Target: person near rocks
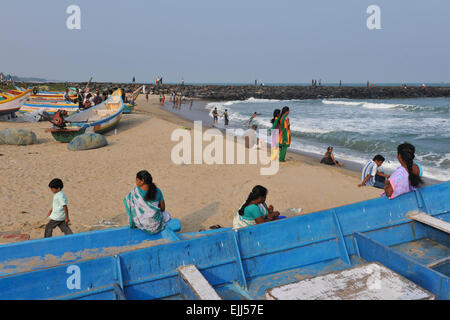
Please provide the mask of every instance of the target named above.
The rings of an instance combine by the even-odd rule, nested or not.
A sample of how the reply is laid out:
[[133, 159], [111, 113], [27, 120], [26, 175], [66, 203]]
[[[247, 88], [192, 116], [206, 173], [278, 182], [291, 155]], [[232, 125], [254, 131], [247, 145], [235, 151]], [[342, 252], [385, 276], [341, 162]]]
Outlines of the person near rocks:
[[254, 225], [272, 221], [277, 220], [285, 217], [280, 217], [279, 211], [275, 211], [272, 205], [268, 206], [265, 204], [268, 191], [264, 186], [256, 185], [252, 190], [247, 199], [235, 215], [233, 221], [233, 229], [238, 229], [240, 228]]
[[420, 187], [424, 183], [418, 172], [418, 167], [415, 171], [414, 167], [415, 147], [411, 144], [406, 142], [397, 146], [397, 158], [401, 165], [390, 176], [386, 181], [384, 188], [384, 193], [390, 200], [399, 196], [399, 195], [413, 191]]
[[285, 159], [287, 151], [291, 143], [290, 121], [288, 116], [290, 111], [289, 112], [289, 107], [286, 106], [282, 108], [280, 121], [279, 126], [279, 147], [280, 151], [279, 160], [281, 162], [285, 162]]
[[213, 124], [217, 124], [218, 120], [218, 113], [217, 108], [214, 108], [213, 113], [212, 111], [213, 120]]
[[170, 213], [166, 211], [166, 207], [162, 191], [154, 184], [151, 174], [145, 170], [141, 170], [136, 175], [136, 185], [123, 201], [128, 217], [130, 228], [138, 228], [150, 234], [156, 234], [162, 231], [166, 228], [176, 231], [181, 225], [179, 219], [172, 219]]
[[54, 195], [53, 200], [52, 207], [45, 218], [50, 217], [50, 220], [45, 227], [44, 238], [52, 237], [52, 233], [54, 228], [59, 227], [62, 232], [66, 235], [73, 234], [73, 233], [69, 226], [70, 219], [69, 218], [68, 203], [66, 195], [62, 191], [63, 187], [63, 183], [61, 179], [57, 178], [51, 180], [49, 184], [49, 188]]
[[361, 182], [358, 187], [366, 186], [370, 186], [381, 189], [384, 189], [385, 181], [389, 176], [384, 174], [383, 172], [379, 172], [378, 169], [383, 163], [385, 160], [384, 156], [377, 154], [372, 160], [367, 162], [362, 171], [361, 178]]
[[192, 110], [193, 103], [193, 99], [191, 98], [190, 100], [189, 109]]
[[330, 165], [335, 165], [339, 167], [343, 167], [345, 165], [341, 163], [340, 163], [336, 160], [335, 159], [333, 153], [333, 147], [331, 146], [329, 146], [324, 156], [321, 160], [320, 163]]
[[[225, 127], [228, 127], [229, 121], [229, 115], [227, 109], [225, 109], [224, 114], [223, 112], [222, 117], [224, 117], [224, 123]], [[192, 104], [192, 99], [191, 102]]]

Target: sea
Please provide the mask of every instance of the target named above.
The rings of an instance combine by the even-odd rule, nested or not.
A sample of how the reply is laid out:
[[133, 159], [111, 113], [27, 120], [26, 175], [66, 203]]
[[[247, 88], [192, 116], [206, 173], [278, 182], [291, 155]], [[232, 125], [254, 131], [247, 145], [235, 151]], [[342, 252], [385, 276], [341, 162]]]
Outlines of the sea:
[[[391, 173], [400, 165], [397, 159], [397, 145], [407, 141], [416, 147], [416, 161], [423, 167], [423, 177], [438, 181], [450, 181], [450, 98], [424, 98], [373, 100], [332, 99], [292, 100], [274, 100], [251, 98], [243, 101], [211, 102], [197, 105], [188, 111], [185, 103], [182, 107], [183, 111], [176, 111], [181, 115], [192, 120], [203, 120], [208, 125], [212, 124], [211, 110], [217, 108], [220, 116], [227, 108], [230, 120], [229, 129], [248, 129], [250, 116], [255, 112], [261, 113], [250, 123], [258, 125], [258, 129], [270, 128], [273, 111], [288, 105], [292, 137], [290, 150], [320, 158], [325, 153], [327, 146], [333, 146], [335, 159], [358, 165], [353, 169], [359, 169], [377, 154], [383, 155], [387, 159], [380, 169], [386, 173]], [[224, 128], [224, 118], [219, 118], [218, 128]], [[169, 101], [166, 108], [171, 111], [172, 106]]]

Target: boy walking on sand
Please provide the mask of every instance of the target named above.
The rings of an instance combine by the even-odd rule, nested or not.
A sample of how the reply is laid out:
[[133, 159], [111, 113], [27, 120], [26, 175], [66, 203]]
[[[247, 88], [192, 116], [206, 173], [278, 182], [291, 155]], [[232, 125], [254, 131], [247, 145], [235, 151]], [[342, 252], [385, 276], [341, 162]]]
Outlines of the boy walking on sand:
[[55, 178], [49, 183], [49, 187], [54, 194], [53, 198], [53, 202], [52, 209], [48, 213], [46, 217], [50, 217], [50, 221], [46, 224], [44, 238], [52, 237], [52, 233], [54, 228], [59, 227], [62, 232], [66, 235], [73, 233], [68, 225], [70, 220], [69, 221], [69, 216], [67, 204], [67, 199], [66, 195], [62, 192], [63, 186], [62, 180]]

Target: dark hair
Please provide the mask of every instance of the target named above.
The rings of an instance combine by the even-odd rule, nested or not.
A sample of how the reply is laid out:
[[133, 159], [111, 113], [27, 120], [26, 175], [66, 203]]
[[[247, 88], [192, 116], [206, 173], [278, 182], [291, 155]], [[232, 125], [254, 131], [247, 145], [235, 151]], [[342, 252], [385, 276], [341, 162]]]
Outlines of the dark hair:
[[275, 109], [273, 113], [273, 119], [271, 121], [272, 125], [275, 121], [275, 119], [277, 116], [278, 118], [281, 112], [280, 109]]
[[289, 107], [285, 106], [284, 108], [283, 106], [281, 113], [282, 115], [289, 111]]
[[239, 210], [239, 215], [243, 216], [245, 208], [249, 205], [249, 203], [259, 198], [260, 197], [266, 197], [267, 195], [267, 190], [265, 187], [258, 185], [253, 188], [246, 201]]
[[146, 194], [144, 200], [147, 201], [154, 200], [156, 196], [157, 188], [155, 184], [153, 182], [151, 174], [147, 171], [146, 170], [142, 170], [137, 173], [136, 178], [140, 180], [144, 180], [144, 184], [148, 185], [149, 189]]
[[413, 161], [415, 157], [415, 147], [411, 144], [406, 142], [402, 144], [401, 144], [397, 147], [397, 151], [406, 165], [409, 175], [409, 180], [410, 184], [414, 187], [418, 187], [419, 185], [423, 184], [423, 180], [421, 179], [419, 175], [414, 174], [413, 169]]
[[327, 150], [328, 152], [332, 149], [334, 148], [332, 146], [328, 146], [330, 147], [327, 147]]
[[385, 158], [381, 155], [377, 154], [373, 159], [373, 161], [379, 161], [384, 162], [385, 160]]
[[61, 179], [57, 178], [51, 180], [48, 186], [50, 187], [48, 188], [59, 189], [57, 188], [62, 189], [63, 189], [63, 183]]

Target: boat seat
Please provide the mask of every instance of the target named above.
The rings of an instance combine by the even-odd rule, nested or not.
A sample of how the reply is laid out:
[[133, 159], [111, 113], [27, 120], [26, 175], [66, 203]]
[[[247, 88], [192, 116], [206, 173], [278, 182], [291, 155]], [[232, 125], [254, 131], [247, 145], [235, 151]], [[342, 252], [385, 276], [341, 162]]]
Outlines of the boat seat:
[[434, 299], [434, 295], [379, 263], [368, 263], [351, 268], [342, 270], [284, 285], [266, 290], [265, 297], [268, 300], [430, 300]]
[[178, 281], [178, 286], [179, 284], [181, 294], [186, 298], [190, 299], [205, 300], [222, 300], [207, 280], [203, 276], [199, 270], [193, 265], [189, 265], [185, 266], [182, 266], [177, 269], [179, 274]]
[[434, 217], [425, 213], [421, 212], [410, 216], [411, 220], [417, 221], [432, 227], [440, 230], [447, 233], [447, 234], [450, 233], [450, 223]]
[[98, 116], [103, 117], [109, 116], [113, 114], [115, 112], [112, 110], [108, 110], [100, 109], [102, 110], [97, 110], [95, 111]]
[[106, 106], [107, 110], [118, 110], [120, 108], [120, 104], [119, 103], [109, 102], [110, 103], [106, 103]]

